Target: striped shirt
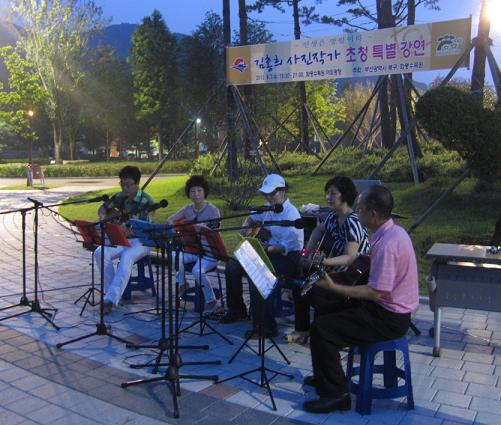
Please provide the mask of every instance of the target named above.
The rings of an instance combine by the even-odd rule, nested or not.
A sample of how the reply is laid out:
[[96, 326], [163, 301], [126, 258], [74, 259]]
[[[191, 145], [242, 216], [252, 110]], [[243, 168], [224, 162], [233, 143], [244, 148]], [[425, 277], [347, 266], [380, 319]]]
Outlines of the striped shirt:
[[[367, 229], [360, 223], [358, 216], [355, 212], [350, 213], [346, 218], [343, 224], [339, 227], [338, 219], [338, 215], [336, 211], [332, 211], [326, 218], [323, 224], [329, 237], [332, 238], [332, 247], [328, 257], [335, 257], [343, 255], [345, 252], [345, 248], [348, 242], [356, 242], [358, 245], [358, 253], [366, 256], [369, 252], [370, 246]], [[347, 270], [347, 266], [335, 266], [329, 271], [339, 272]]]

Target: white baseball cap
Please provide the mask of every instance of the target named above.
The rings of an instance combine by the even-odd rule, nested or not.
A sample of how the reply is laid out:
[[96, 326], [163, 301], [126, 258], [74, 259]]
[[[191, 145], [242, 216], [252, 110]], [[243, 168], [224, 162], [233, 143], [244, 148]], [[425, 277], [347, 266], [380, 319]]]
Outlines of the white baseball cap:
[[258, 190], [261, 192], [265, 194], [269, 194], [279, 188], [284, 188], [287, 186], [283, 177], [277, 174], [270, 174], [264, 179], [262, 185]]

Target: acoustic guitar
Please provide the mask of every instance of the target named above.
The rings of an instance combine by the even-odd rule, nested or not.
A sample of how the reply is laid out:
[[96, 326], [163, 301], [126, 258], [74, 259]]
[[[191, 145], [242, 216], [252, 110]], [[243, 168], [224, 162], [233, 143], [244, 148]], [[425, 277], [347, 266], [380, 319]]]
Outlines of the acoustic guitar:
[[[368, 283], [370, 267], [370, 260], [369, 256], [359, 254], [345, 272], [339, 272], [329, 273], [329, 276], [338, 283], [349, 286], [364, 285]], [[304, 296], [310, 292], [318, 281], [324, 277], [326, 273], [323, 268], [320, 267], [307, 277], [301, 287], [301, 296]]]

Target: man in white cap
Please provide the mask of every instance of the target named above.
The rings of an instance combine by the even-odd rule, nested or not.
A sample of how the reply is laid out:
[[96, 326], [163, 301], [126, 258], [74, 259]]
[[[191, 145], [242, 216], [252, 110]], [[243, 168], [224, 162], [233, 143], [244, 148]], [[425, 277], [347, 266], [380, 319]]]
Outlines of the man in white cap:
[[[278, 276], [288, 278], [293, 277], [297, 271], [300, 254], [303, 245], [304, 237], [303, 230], [292, 226], [264, 226], [269, 233], [269, 238], [262, 244], [269, 257]], [[277, 207], [272, 211], [267, 211], [257, 214], [253, 214], [246, 219], [242, 226], [251, 226], [257, 223], [272, 221], [281, 221], [285, 220], [293, 221], [301, 218], [297, 209], [290, 201], [287, 196], [287, 185], [283, 177], [277, 174], [270, 174], [265, 178], [259, 191], [264, 197], [268, 205]], [[226, 265], [226, 293], [228, 308], [227, 314], [221, 319], [221, 323], [231, 323], [246, 319], [247, 311], [242, 294], [242, 277], [245, 276], [245, 272], [238, 262], [232, 259]], [[264, 311], [264, 332], [266, 337], [273, 337], [277, 335], [277, 325], [275, 319], [275, 310], [273, 306], [280, 297], [280, 288], [278, 284], [266, 302], [261, 297], [255, 288], [251, 284], [251, 305], [253, 328], [245, 334], [247, 338], [257, 338], [257, 328]]]

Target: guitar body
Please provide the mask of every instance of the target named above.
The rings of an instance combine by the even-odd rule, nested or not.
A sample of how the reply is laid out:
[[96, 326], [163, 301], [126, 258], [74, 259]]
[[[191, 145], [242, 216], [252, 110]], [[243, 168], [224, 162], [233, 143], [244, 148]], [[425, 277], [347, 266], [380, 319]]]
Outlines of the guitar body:
[[[369, 256], [363, 255], [359, 255], [348, 268], [345, 272], [339, 272], [329, 273], [329, 276], [337, 283], [348, 286], [363, 285], [368, 283], [370, 268], [370, 260]], [[324, 277], [325, 273], [322, 269], [317, 269], [308, 276], [301, 288], [301, 295], [303, 296], [310, 292], [318, 281]]]

